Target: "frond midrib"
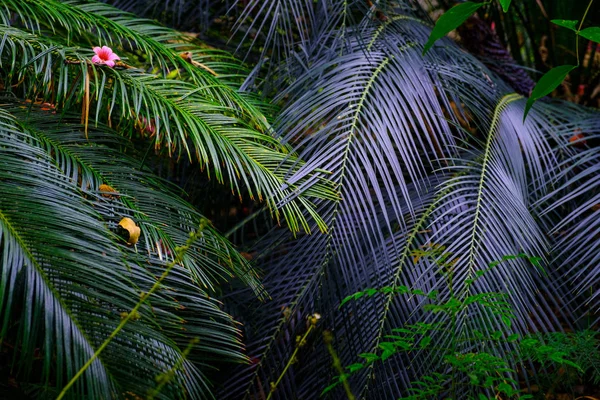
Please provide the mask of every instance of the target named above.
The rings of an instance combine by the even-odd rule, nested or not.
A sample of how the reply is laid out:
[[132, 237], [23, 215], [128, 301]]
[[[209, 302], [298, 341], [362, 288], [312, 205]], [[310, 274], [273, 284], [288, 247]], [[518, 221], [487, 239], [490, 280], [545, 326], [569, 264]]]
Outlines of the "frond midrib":
[[[9, 219], [0, 208], [0, 221], [9, 231], [12, 236], [17, 242], [29, 261], [34, 267], [38, 275], [43, 281], [46, 287], [52, 294], [52, 295], [59, 304], [71, 322], [77, 329], [79, 333], [85, 340], [91, 350], [95, 352], [95, 347], [84, 329], [80, 325], [78, 321], [74, 316], [71, 310], [65, 303], [40, 264], [34, 256], [26, 242], [21, 236], [15, 226], [11, 223]], [[117, 385], [117, 381], [115, 380], [113, 375], [107, 367], [101, 356], [97, 358], [106, 374], [110, 377], [112, 383]]]
[[[328, 263], [331, 257], [333, 236], [336, 225], [337, 216], [339, 213], [339, 208], [342, 198], [339, 194], [340, 189], [343, 185], [349, 153], [353, 137], [355, 136], [357, 124], [365, 101], [378, 76], [394, 57], [390, 56], [383, 59], [373, 73], [367, 82], [356, 106], [356, 110], [352, 119], [347, 137], [342, 163], [340, 179], [338, 185], [338, 200], [335, 201], [335, 206], [332, 215], [332, 219], [327, 233], [323, 233], [327, 236], [327, 243], [325, 247], [325, 255], [321, 264], [317, 270], [313, 275], [303, 286], [296, 296], [291, 305], [295, 306], [309, 287], [311, 282], [316, 277], [320, 277], [321, 273]], [[261, 361], [254, 372], [252, 380], [257, 376], [259, 371], [262, 367], [265, 356], [270, 350], [272, 341], [270, 340], [264, 351], [262, 352]], [[274, 332], [270, 337], [274, 337], [278, 335], [286, 321], [282, 316]], [[244, 398], [248, 398], [251, 394], [250, 384], [246, 391]]]
[[476, 234], [478, 229], [478, 224], [481, 213], [481, 209], [483, 198], [484, 187], [486, 183], [487, 170], [491, 155], [492, 144], [496, 136], [497, 128], [502, 113], [507, 106], [511, 103], [522, 98], [522, 96], [516, 93], [504, 95], [495, 108], [488, 133], [485, 149], [483, 156], [480, 179], [477, 188], [477, 195], [473, 225], [469, 248], [468, 263], [468, 275], [467, 279], [473, 279], [476, 270], [474, 270], [476, 253], [479, 246], [479, 241]]
[[[476, 215], [473, 226], [473, 233], [471, 237], [470, 256], [470, 264], [473, 263], [474, 253], [477, 247], [475, 234], [480, 212], [480, 206], [487, 167], [490, 157], [491, 145], [495, 136], [496, 129], [501, 113], [511, 103], [523, 97], [517, 94], [510, 94], [503, 97], [495, 108], [486, 143], [485, 150], [483, 155], [481, 177], [478, 186], [478, 194], [476, 206]], [[450, 189], [448, 186], [445, 190], [440, 191], [430, 205], [423, 213], [407, 237], [405, 247], [398, 259], [398, 266], [394, 275], [392, 287], [396, 288], [399, 283], [400, 275], [405, 265], [410, 252], [412, 243], [428, 218], [436, 208], [441, 200], [449, 193]], [[387, 295], [383, 309], [384, 309], [375, 343], [372, 349], [376, 350], [383, 334], [384, 326], [394, 295], [393, 291]], [[373, 379], [373, 364], [369, 364], [369, 377], [363, 389], [362, 393], [366, 393], [370, 383]], [[470, 276], [475, 273], [470, 267]], [[465, 170], [456, 175], [466, 174]]]
[[[393, 279], [392, 287], [396, 289], [399, 284], [400, 276], [406, 263], [407, 258], [410, 254], [412, 244], [428, 219], [435, 210], [439, 203], [450, 189], [448, 187], [447, 189], [438, 193], [429, 206], [423, 213], [414, 226], [406, 240], [406, 243], [404, 248], [398, 259], [396, 270]], [[380, 324], [372, 352], [375, 352], [383, 336], [384, 327], [391, 304], [395, 295], [394, 290], [392, 290], [387, 296], [384, 306]], [[374, 364], [372, 363], [368, 365], [369, 371], [369, 377], [366, 382], [364, 387], [362, 393], [367, 393], [369, 385], [374, 379], [373, 375], [374, 369]]]

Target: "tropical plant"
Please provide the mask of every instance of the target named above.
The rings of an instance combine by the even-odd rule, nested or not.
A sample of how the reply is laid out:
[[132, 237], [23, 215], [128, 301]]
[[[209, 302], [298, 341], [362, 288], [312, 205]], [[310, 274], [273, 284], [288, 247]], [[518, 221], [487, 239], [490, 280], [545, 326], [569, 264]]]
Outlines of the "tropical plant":
[[[525, 358], [533, 361], [544, 367], [542, 372], [530, 378], [537, 384], [539, 393], [536, 398], [540, 398], [559, 393], [583, 394], [581, 388], [588, 384], [597, 385], [600, 381], [599, 367], [600, 353], [600, 340], [596, 331], [586, 329], [576, 332], [560, 332], [540, 333], [527, 337], [520, 343], [521, 353]], [[554, 349], [559, 349], [561, 353], [557, 355]]]
[[[393, 329], [379, 345], [376, 353], [364, 353], [359, 355], [364, 361], [347, 366], [324, 391], [324, 394], [339, 384], [347, 381], [352, 374], [375, 363], [385, 362], [390, 357], [399, 354], [434, 352], [440, 359], [428, 359], [429, 363], [438, 367], [432, 372], [411, 383], [410, 395], [401, 399], [410, 400], [425, 400], [434, 398], [469, 399], [513, 398], [524, 399], [533, 398], [532, 394], [522, 394], [516, 381], [517, 371], [511, 365], [518, 365], [519, 371], [526, 371], [528, 362], [534, 360], [548, 367], [552, 363], [569, 369], [572, 374], [584, 373], [583, 369], [571, 359], [577, 350], [587, 348], [592, 358], [600, 354], [591, 334], [574, 336], [583, 340], [572, 343], [574, 350], [567, 350], [561, 341], [570, 339], [562, 332], [552, 332], [547, 340], [528, 337], [520, 338], [518, 334], [511, 334], [513, 314], [510, 304], [505, 301], [506, 294], [485, 292], [470, 295], [469, 287], [503, 262], [520, 258], [528, 260], [539, 268], [539, 259], [522, 254], [505, 256], [500, 260], [490, 263], [487, 268], [478, 270], [473, 278], [463, 283], [467, 291], [455, 292], [454, 268], [455, 262], [445, 251], [445, 247], [433, 245], [412, 252], [414, 262], [424, 257], [431, 257], [438, 267], [437, 273], [445, 277], [449, 296], [447, 300], [439, 301], [437, 290], [426, 293], [421, 290], [412, 290], [406, 286], [373, 288], [358, 292], [344, 299], [340, 306], [366, 296], [370, 297], [383, 294], [391, 294], [426, 298], [422, 307], [425, 312], [445, 314], [450, 324], [445, 321], [428, 323], [421, 321]], [[498, 315], [504, 324], [504, 329], [485, 333], [476, 328], [466, 330], [471, 336], [462, 336], [466, 333], [455, 323], [461, 319], [461, 314], [467, 315], [470, 320]], [[508, 344], [517, 341], [519, 350], [508, 357], [502, 358], [489, 353], [488, 349]], [[473, 324], [478, 327], [480, 321]]]
[[[403, 299], [390, 294], [360, 299], [337, 309], [343, 298], [369, 287], [408, 287], [448, 299], [447, 285], [433, 260], [423, 258], [412, 264], [412, 254], [427, 244], [442, 244], [455, 258], [456, 291], [504, 293], [514, 313], [513, 329], [519, 334], [556, 331], [586, 316], [596, 322], [599, 305], [600, 183], [598, 177], [600, 114], [594, 110], [555, 100], [539, 100], [523, 122], [526, 99], [477, 59], [444, 37], [422, 56], [433, 25], [419, 1], [276, 0], [232, 2], [231, 13], [237, 17], [235, 41], [259, 62], [250, 70], [226, 53], [206, 47], [195, 38], [97, 2], [69, 1], [3, 0], [0, 51], [4, 99], [0, 167], [2, 253], [1, 299], [3, 351], [9, 351], [22, 388], [60, 390], [134, 306], [203, 217], [151, 170], [162, 158], [185, 159], [241, 196], [262, 201], [267, 214], [279, 223], [246, 250], [253, 267], [210, 225], [184, 263], [174, 266], [160, 291], [143, 307], [138, 321], [130, 321], [70, 391], [73, 398], [100, 395], [204, 398], [211, 393], [206, 373], [216, 360], [250, 361], [232, 372], [218, 390], [218, 399], [315, 399], [336, 373], [319, 330], [331, 330], [341, 365], [352, 365], [361, 353], [373, 353], [392, 329], [417, 322], [445, 323], [447, 316], [423, 312], [418, 298]], [[432, 367], [420, 353], [411, 359], [397, 355], [356, 372], [348, 381], [351, 391], [361, 398], [388, 399], [407, 395], [410, 382], [432, 373]], [[465, 338], [477, 330], [488, 335], [503, 328], [502, 317], [477, 314], [455, 321]], [[221, 3], [189, 1], [172, 2], [157, 14], [167, 21], [191, 8], [221, 14]], [[466, 287], [482, 267], [506, 254], [540, 255], [546, 275], [523, 259], [509, 260]], [[141, 229], [139, 243], [128, 245], [115, 234], [123, 217], [130, 217]], [[113, 67], [92, 63], [93, 47], [107, 45], [121, 58]], [[512, 354], [516, 347], [511, 343], [489, 349], [494, 358]], [[151, 1], [113, 1], [135, 11]], [[513, 5], [504, 23], [526, 6]], [[305, 318], [316, 313], [323, 317], [315, 324]], [[234, 275], [244, 283], [221, 284]], [[329, 397], [343, 398], [341, 388]], [[479, 9], [493, 14], [495, 5]], [[263, 286], [270, 297], [262, 303]], [[229, 315], [244, 325], [233, 325]]]
[[[183, 245], [204, 218], [178, 194], [177, 188], [151, 171], [148, 158], [152, 148], [161, 157], [185, 157], [236, 193], [263, 202], [273, 218], [294, 232], [308, 228], [309, 221], [324, 229], [321, 219], [315, 214], [310, 192], [319, 197], [335, 196], [325, 183], [302, 190], [306, 177], [286, 182], [285, 173], [303, 166], [286, 145], [273, 138], [260, 101], [238, 90], [246, 74], [243, 66], [225, 53], [204, 50], [194, 39], [99, 2], [3, 1], [0, 14], [2, 40], [0, 46], [2, 101], [0, 108], [0, 334], [3, 386], [10, 398], [24, 393], [53, 399], [80, 369], [83, 373], [66, 394], [68, 398], [91, 399], [153, 395], [157, 398], [205, 398], [213, 396], [208, 374], [216, 362], [246, 362], [238, 327], [214, 296], [225, 281], [235, 279], [261, 299], [265, 294], [254, 270], [228, 240], [213, 227], [205, 224], [181, 260], [175, 258], [177, 246]], [[82, 368], [123, 319], [129, 321], [85, 372]], [[173, 260], [160, 286], [136, 313], [130, 314]]]
[[[423, 259], [412, 266], [411, 253], [425, 244], [443, 244], [456, 258], [456, 291], [468, 290], [463, 283], [474, 277], [480, 267], [507, 254], [525, 253], [540, 255], [547, 274], [517, 258], [491, 271], [468, 288], [471, 293], [504, 292], [515, 313], [515, 333], [560, 331], [564, 325], [573, 326], [582, 315], [597, 312], [598, 199], [597, 139], [600, 127], [599, 112], [567, 103], [545, 100], [535, 105], [524, 123], [523, 114], [526, 101], [485, 66], [446, 38], [439, 41], [423, 56], [423, 49], [432, 27], [409, 3], [376, 2], [357, 20], [366, 2], [318, 2], [314, 5], [291, 1], [281, 1], [314, 16], [309, 42], [283, 61], [273, 76], [278, 88], [275, 101], [283, 106], [275, 127], [286, 142], [295, 145], [309, 168], [336, 183], [340, 200], [317, 202], [317, 210], [329, 227], [327, 234], [293, 238], [277, 230], [256, 245], [266, 277], [263, 281], [273, 300], [261, 307], [239, 293], [225, 298], [233, 313], [243, 320], [252, 365], [230, 378], [220, 394], [225, 398], [267, 398], [271, 382], [278, 381], [273, 398], [315, 398], [334, 373], [326, 346], [314, 329], [284, 377], [278, 380], [296, 347], [294, 339], [307, 331], [303, 318], [315, 312], [321, 313], [320, 328], [331, 331], [342, 365], [354, 365], [359, 354], [374, 352], [393, 328], [417, 322], [448, 322], [440, 315], [424, 315], [417, 299], [401, 300], [391, 295], [360, 300], [337, 311], [342, 298], [368, 287], [409, 287], [427, 292], [435, 290], [448, 297], [434, 263]], [[383, 365], [373, 364], [352, 375], [348, 383], [357, 398], [388, 399], [406, 395], [411, 381], [432, 371], [432, 364], [418, 354], [410, 358], [392, 357]], [[502, 318], [479, 315], [478, 319], [463, 316], [458, 323], [462, 335], [471, 336], [476, 329], [486, 334], [503, 329]], [[270, 17], [301, 30], [293, 14], [279, 13]], [[514, 344], [495, 348], [490, 354], [501, 357], [517, 350]], [[266, 31], [264, 35], [293, 35], [293, 31]], [[330, 398], [344, 398], [342, 388]]]

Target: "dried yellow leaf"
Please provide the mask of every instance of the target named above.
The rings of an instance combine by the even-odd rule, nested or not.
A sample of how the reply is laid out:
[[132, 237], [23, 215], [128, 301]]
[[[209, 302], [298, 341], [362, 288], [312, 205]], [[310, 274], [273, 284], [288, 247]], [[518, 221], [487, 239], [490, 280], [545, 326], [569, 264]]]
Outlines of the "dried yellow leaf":
[[135, 223], [131, 218], [125, 217], [119, 222], [119, 226], [125, 229], [128, 233], [128, 237], [127, 242], [129, 245], [133, 245], [138, 242], [141, 231], [139, 227]]
[[114, 198], [113, 193], [116, 194], [118, 193], [115, 189], [110, 186], [105, 184], [101, 184], [99, 187], [99, 191], [103, 193], [100, 194], [104, 197], [109, 198]]

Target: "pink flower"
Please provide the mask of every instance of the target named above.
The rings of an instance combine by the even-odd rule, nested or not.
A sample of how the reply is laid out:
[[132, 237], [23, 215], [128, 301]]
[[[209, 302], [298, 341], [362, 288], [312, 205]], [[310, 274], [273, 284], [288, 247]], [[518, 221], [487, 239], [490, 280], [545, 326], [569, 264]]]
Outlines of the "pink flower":
[[115, 67], [115, 60], [120, 60], [120, 57], [113, 52], [112, 49], [106, 46], [101, 47], [103, 48], [97, 47], [93, 47], [93, 51], [97, 54], [93, 56], [91, 61], [96, 64], [104, 64], [110, 67]]

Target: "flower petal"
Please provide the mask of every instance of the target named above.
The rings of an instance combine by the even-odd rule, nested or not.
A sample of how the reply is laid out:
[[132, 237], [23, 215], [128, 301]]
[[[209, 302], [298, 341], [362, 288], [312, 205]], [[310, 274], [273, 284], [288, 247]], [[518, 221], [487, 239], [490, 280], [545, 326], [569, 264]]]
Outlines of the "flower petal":
[[98, 56], [100, 55], [94, 55], [91, 60], [94, 63], [103, 63], [103, 60]]

